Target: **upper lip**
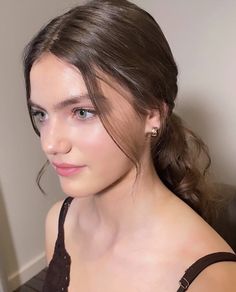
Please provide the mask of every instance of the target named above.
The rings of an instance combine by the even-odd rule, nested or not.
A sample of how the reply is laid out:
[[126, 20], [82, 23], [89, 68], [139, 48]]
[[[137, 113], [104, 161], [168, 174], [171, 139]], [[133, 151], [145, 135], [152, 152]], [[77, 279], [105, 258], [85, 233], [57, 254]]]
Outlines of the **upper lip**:
[[58, 168], [78, 168], [83, 166], [80, 165], [75, 165], [67, 163], [60, 163], [52, 162], [53, 165]]

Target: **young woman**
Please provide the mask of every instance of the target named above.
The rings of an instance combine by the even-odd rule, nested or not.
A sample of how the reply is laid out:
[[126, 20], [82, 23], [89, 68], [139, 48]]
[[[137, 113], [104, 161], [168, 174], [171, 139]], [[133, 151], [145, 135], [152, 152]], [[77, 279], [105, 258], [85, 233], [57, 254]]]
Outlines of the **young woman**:
[[197, 168], [198, 153], [207, 153], [204, 144], [190, 131], [183, 127], [180, 119], [173, 113], [177, 91], [177, 68], [168, 44], [159, 26], [149, 14], [127, 0], [93, 0], [54, 19], [36, 35], [25, 50], [24, 65], [28, 106], [34, 129], [40, 137], [43, 150], [59, 177], [62, 189], [68, 196], [64, 202], [56, 203], [49, 212], [46, 221], [46, 253], [49, 266], [43, 291], [98, 292], [114, 292], [127, 291], [131, 292], [184, 291], [236, 291], [236, 256], [227, 244], [202, 218], [207, 218], [212, 207], [211, 200], [204, 181], [205, 169]]

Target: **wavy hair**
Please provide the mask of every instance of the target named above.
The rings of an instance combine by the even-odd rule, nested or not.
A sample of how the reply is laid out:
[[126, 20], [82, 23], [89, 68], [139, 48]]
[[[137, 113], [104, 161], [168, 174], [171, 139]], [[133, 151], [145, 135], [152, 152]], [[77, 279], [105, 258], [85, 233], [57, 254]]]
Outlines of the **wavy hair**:
[[[133, 98], [130, 102], [138, 115], [143, 116], [151, 109], [158, 109], [161, 117], [161, 126], [157, 137], [152, 140], [151, 151], [154, 165], [157, 173], [162, 181], [169, 189], [190, 206], [198, 213], [205, 218], [209, 217], [213, 199], [209, 190], [206, 180], [207, 171], [210, 165], [210, 159], [206, 145], [191, 131], [184, 126], [181, 120], [173, 111], [178, 90], [177, 81], [178, 70], [168, 43], [158, 24], [150, 14], [126, 0], [93, 0], [83, 5], [75, 7], [64, 14], [55, 18], [39, 31], [24, 50], [24, 70], [27, 100], [30, 98], [30, 72], [33, 65], [44, 53], [50, 53], [78, 68], [82, 75], [90, 97], [106, 130], [124, 153], [138, 166], [135, 141], [128, 139], [125, 131], [121, 131], [116, 123], [112, 123], [104, 110], [107, 105], [98, 84], [97, 70], [110, 77], [132, 94]], [[205, 158], [205, 166], [199, 166], [197, 162], [202, 154]], [[38, 135], [38, 130], [31, 116], [34, 129]]]

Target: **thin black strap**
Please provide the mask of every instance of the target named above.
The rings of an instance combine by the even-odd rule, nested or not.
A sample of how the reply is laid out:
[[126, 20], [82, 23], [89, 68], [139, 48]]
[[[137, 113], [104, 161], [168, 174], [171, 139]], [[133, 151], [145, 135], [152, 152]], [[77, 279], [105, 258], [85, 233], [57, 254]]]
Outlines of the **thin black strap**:
[[49, 264], [46, 275], [43, 287], [43, 292], [51, 292], [62, 291], [67, 292], [70, 280], [70, 272], [71, 260], [70, 256], [65, 248], [64, 237], [64, 224], [67, 212], [70, 205], [73, 199], [72, 197], [67, 197], [64, 201], [61, 208], [59, 216], [58, 225], [58, 234], [54, 250], [53, 256]]
[[203, 270], [210, 265], [218, 262], [227, 261], [235, 261], [236, 263], [236, 255], [232, 253], [228, 252], [217, 252], [205, 256], [201, 258], [198, 260], [187, 269], [184, 275], [181, 279], [179, 283], [180, 283], [180, 288], [176, 291], [178, 292], [182, 292], [187, 291], [187, 290], [192, 282], [201, 272]]
[[57, 241], [60, 245], [60, 247], [65, 248], [64, 243], [64, 222], [70, 205], [73, 199], [73, 197], [67, 197], [64, 201], [60, 211], [58, 223], [58, 236]]

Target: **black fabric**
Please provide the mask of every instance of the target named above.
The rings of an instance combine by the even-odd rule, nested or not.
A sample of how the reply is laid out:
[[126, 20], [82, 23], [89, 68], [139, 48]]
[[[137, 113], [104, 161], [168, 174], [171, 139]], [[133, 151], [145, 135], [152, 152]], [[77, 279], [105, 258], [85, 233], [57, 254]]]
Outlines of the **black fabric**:
[[[70, 279], [70, 271], [71, 259], [69, 254], [67, 253], [64, 242], [64, 223], [67, 212], [70, 205], [73, 199], [72, 197], [67, 197], [64, 201], [62, 207], [60, 211], [58, 227], [58, 236], [56, 241], [55, 246], [53, 257], [49, 264], [47, 271], [45, 280], [43, 288], [43, 292], [57, 292], [62, 291], [67, 292], [68, 290]], [[187, 290], [192, 282], [204, 269], [210, 265], [218, 262], [227, 261], [236, 261], [236, 255], [232, 253], [222, 252], [214, 253], [205, 256], [196, 261], [196, 262], [187, 269], [184, 275], [179, 282], [180, 286], [177, 292], [183, 292]]]
[[208, 266], [218, 262], [235, 261], [236, 263], [236, 255], [232, 253], [226, 252], [216, 252], [218, 253], [213, 253], [205, 256], [196, 261], [196, 262], [187, 269], [183, 277], [181, 278], [180, 283], [180, 288], [176, 291], [178, 292], [182, 292], [187, 291], [188, 288], [195, 278]]
[[43, 288], [43, 292], [57, 292], [62, 291], [67, 292], [70, 280], [70, 271], [71, 259], [65, 248], [64, 239], [64, 223], [67, 212], [73, 198], [68, 196], [64, 201], [60, 212], [58, 224], [58, 236], [56, 241], [55, 246], [53, 257], [49, 264], [46, 275]]

